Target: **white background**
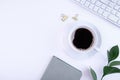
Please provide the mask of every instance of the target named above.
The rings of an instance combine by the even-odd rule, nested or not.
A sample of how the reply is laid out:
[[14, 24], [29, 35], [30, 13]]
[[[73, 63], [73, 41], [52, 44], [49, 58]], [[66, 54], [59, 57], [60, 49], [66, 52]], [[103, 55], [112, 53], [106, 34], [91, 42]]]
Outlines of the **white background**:
[[[88, 70], [90, 66], [95, 69], [100, 78], [102, 74], [102, 69], [103, 65], [106, 65], [107, 61], [106, 55], [107, 49], [109, 49], [113, 46], [118, 44], [119, 46], [120, 44], [120, 28], [119, 28], [88, 12], [71, 1], [69, 0], [1, 0], [0, 3], [0, 80], [40, 80], [49, 62], [53, 55], [55, 55], [83, 72], [83, 76], [82, 76], [81, 80], [92, 80], [92, 79]], [[64, 29], [68, 23], [74, 22], [75, 21], [70, 18], [76, 14], [79, 14], [79, 21], [82, 20], [89, 22], [93, 24], [97, 27], [101, 34], [102, 40], [101, 50], [94, 56], [85, 60], [75, 60], [70, 57], [63, 51], [62, 52], [62, 47], [58, 45], [60, 36], [62, 36], [60, 34], [65, 31]], [[105, 80], [119, 80], [120, 78], [119, 74], [115, 74], [113, 75], [107, 76], [103, 79]], [[60, 19], [62, 12], [70, 17], [67, 21], [63, 22]]]

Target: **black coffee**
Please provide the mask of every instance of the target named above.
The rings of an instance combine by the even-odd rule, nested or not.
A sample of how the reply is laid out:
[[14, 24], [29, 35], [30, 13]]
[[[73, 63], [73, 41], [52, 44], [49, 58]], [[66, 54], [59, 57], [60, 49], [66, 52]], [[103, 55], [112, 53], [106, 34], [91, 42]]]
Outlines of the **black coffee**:
[[89, 48], [89, 46], [90, 48], [93, 42], [93, 37], [94, 39], [93, 35], [90, 30], [89, 30], [85, 28], [80, 28], [76, 30], [74, 35], [73, 44], [76, 48], [85, 50]]

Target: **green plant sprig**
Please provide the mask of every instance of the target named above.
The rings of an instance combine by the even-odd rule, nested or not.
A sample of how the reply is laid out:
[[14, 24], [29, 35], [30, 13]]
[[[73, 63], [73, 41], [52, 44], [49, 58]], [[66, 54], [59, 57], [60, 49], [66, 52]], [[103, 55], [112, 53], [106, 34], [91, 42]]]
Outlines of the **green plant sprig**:
[[[119, 49], [118, 45], [115, 46], [114, 46], [109, 50], [111, 51], [107, 51], [108, 63], [105, 67], [104, 65], [103, 72], [103, 74], [101, 78], [101, 80], [103, 80], [103, 78], [107, 75], [115, 73], [120, 73], [120, 69], [116, 67], [114, 67], [120, 65], [120, 61], [115, 61], [116, 57], [117, 59], [119, 55]], [[97, 76], [95, 71], [94, 71], [91, 67], [90, 70], [93, 80], [97, 80]]]

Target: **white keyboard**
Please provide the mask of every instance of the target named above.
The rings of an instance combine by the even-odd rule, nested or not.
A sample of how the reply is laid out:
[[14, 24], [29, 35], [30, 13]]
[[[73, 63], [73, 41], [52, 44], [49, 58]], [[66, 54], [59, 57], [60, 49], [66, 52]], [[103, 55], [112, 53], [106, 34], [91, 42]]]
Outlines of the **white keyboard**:
[[107, 20], [120, 27], [120, 0], [73, 0], [76, 1], [80, 6], [84, 7], [94, 13], [102, 17]]

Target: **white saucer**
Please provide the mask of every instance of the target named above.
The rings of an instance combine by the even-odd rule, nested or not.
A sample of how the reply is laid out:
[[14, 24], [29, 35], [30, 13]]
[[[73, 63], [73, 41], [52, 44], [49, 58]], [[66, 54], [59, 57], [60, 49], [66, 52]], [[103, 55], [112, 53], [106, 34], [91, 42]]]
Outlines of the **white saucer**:
[[104, 80], [120, 80], [120, 73], [113, 73], [115, 74], [110, 74], [105, 76], [103, 79]]
[[[61, 44], [65, 53], [69, 56], [73, 58], [74, 59], [84, 59], [89, 57], [92, 56], [99, 51], [101, 44], [101, 36], [99, 31], [96, 27], [95, 25], [94, 27], [94, 25], [84, 21], [79, 21], [81, 22], [77, 22], [71, 23], [66, 25], [65, 30], [64, 28], [63, 33], [61, 39], [62, 37], [61, 42]], [[93, 47], [92, 47], [89, 49], [85, 51], [81, 51], [77, 49], [76, 49], [73, 47], [70, 39], [73, 32], [74, 31], [79, 28], [82, 28], [79, 26], [88, 26], [86, 28], [92, 31], [94, 35], [95, 38]]]

